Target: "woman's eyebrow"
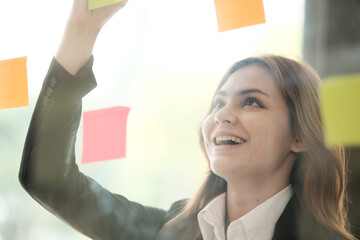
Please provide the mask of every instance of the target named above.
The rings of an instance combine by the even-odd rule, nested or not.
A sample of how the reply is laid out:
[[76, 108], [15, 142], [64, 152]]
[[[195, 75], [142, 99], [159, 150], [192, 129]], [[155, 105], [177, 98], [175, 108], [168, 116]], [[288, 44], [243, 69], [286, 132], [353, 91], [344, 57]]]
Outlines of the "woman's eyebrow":
[[259, 89], [244, 89], [246, 90], [242, 90], [237, 93], [238, 97], [240, 95], [244, 95], [252, 93], [259, 93], [264, 95], [268, 97], [270, 96]]
[[227, 96], [228, 94], [224, 91], [217, 91], [215, 95], [216, 97], [216, 95]]
[[[243, 89], [245, 90], [240, 90], [237, 94], [237, 96], [246, 95], [246, 94], [255, 93], [259, 93], [264, 95], [268, 97], [270, 96], [259, 89]], [[219, 91], [214, 95], [220, 95], [225, 96], [229, 95], [224, 91]]]

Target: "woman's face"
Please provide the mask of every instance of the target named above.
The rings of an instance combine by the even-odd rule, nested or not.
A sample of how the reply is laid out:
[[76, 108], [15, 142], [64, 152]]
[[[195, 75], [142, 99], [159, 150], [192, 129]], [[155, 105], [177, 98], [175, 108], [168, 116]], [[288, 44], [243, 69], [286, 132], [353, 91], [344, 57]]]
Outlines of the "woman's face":
[[288, 180], [295, 158], [293, 151], [297, 151], [295, 140], [292, 133], [287, 105], [270, 74], [262, 67], [255, 65], [251, 65], [241, 68], [233, 73], [216, 94], [214, 98], [212, 111], [203, 123], [202, 130], [205, 147], [213, 172], [227, 180], [234, 178], [244, 179], [248, 177], [260, 181], [278, 181], [282, 179]]

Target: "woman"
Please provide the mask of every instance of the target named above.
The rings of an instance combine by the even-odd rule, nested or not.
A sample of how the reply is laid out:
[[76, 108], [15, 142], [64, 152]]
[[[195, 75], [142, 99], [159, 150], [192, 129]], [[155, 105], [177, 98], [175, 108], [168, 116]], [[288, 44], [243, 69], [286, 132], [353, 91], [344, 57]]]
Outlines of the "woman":
[[227, 73], [217, 89], [212, 106], [200, 130], [201, 145], [208, 158], [211, 169], [203, 186], [192, 200], [175, 202], [169, 211], [143, 206], [118, 195], [109, 192], [92, 179], [80, 173], [75, 162], [74, 145], [81, 114], [81, 98], [97, 85], [91, 69], [93, 60], [92, 51], [97, 36], [103, 25], [120, 9], [124, 6], [125, 2], [87, 12], [87, 0], [75, 0], [62, 42], [45, 79], [32, 119], [26, 141], [19, 176], [20, 182], [28, 193], [44, 207], [79, 231], [93, 239], [292, 239], [355, 239], [345, 230], [346, 216], [344, 209], [345, 187], [345, 162], [341, 149], [329, 149], [324, 145], [318, 106], [317, 89], [321, 81], [310, 67], [282, 57], [272, 56], [246, 59], [235, 64]]

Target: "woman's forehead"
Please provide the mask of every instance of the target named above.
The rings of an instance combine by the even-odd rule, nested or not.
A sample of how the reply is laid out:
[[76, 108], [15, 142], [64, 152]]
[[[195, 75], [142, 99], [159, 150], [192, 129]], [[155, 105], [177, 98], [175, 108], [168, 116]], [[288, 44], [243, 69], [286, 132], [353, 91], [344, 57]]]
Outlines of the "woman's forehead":
[[275, 81], [269, 72], [265, 68], [255, 65], [246, 66], [241, 68], [237, 70], [233, 73], [219, 90], [220, 91], [228, 93], [235, 92], [248, 89], [258, 89], [265, 93], [269, 95], [280, 94], [280, 91], [275, 83]]

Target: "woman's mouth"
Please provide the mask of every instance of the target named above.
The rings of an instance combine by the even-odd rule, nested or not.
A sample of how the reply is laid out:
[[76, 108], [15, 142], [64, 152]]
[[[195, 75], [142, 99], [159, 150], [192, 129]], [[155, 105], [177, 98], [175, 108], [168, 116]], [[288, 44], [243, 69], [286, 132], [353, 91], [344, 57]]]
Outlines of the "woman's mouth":
[[219, 146], [220, 145], [233, 145], [242, 144], [246, 142], [244, 139], [238, 137], [232, 136], [217, 136], [219, 137], [215, 137], [214, 140], [215, 145]]

